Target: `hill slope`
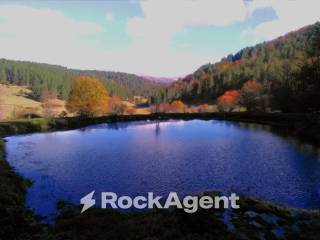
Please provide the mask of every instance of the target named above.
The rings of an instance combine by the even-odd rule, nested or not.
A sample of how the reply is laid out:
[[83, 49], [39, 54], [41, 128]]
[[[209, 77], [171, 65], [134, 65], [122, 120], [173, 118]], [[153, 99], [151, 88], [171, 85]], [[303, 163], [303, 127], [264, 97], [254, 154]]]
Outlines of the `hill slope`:
[[161, 84], [150, 81], [133, 74], [118, 72], [99, 71], [87, 70], [86, 71], [80, 70], [70, 69], [60, 66], [22, 61], [15, 61], [3, 59], [0, 59], [0, 83], [30, 86], [36, 98], [39, 98], [44, 90], [48, 90], [57, 94], [61, 99], [66, 99], [70, 91], [71, 84], [71, 80], [74, 76], [81, 75], [87, 75], [95, 77], [102, 81], [106, 87], [110, 95], [115, 95], [126, 99], [131, 98], [136, 95], [151, 96], [154, 91], [158, 91], [162, 88]]
[[[6, 85], [0, 84], [0, 120], [7, 119], [11, 119], [18, 118], [24, 115], [29, 114], [33, 114], [41, 116], [44, 114], [43, 104], [39, 101], [35, 100], [32, 96], [33, 94], [31, 90], [25, 86], [10, 85]], [[54, 108], [51, 109], [57, 113], [55, 114], [59, 114], [63, 111], [66, 111], [65, 106], [64, 108], [65, 102], [57, 99], [54, 99]]]
[[[320, 32], [320, 23], [316, 23], [271, 41], [259, 44], [253, 47], [248, 47], [233, 55], [231, 54], [217, 63], [204, 65], [195, 72], [169, 86], [165, 91], [157, 94], [157, 101], [170, 101], [173, 99], [181, 99], [187, 102], [202, 102], [214, 100], [228, 90], [240, 88], [247, 80], [254, 79], [264, 84], [270, 93], [286, 87], [291, 91], [306, 83], [302, 78], [306, 79], [307, 71], [310, 77], [310, 69], [305, 69], [308, 64], [312, 67], [315, 67], [314, 63], [318, 58], [319, 54]], [[319, 75], [313, 74], [311, 81], [318, 79]]]

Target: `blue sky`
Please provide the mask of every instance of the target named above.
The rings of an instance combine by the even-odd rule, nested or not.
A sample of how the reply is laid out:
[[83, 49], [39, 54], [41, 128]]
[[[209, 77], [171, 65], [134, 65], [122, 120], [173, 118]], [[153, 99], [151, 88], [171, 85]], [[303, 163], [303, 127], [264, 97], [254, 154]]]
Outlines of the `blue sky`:
[[146, 75], [171, 77], [182, 76], [192, 72], [202, 65], [210, 62], [214, 62], [230, 53], [234, 53], [244, 47], [252, 45], [262, 41], [269, 40], [293, 30], [320, 20], [319, 1], [315, 0], [255, 0], [251, 1], [235, 0], [174, 0], [128, 1], [0, 1], [0, 50], [2, 57], [11, 59], [36, 61], [62, 65], [74, 68], [122, 71]]

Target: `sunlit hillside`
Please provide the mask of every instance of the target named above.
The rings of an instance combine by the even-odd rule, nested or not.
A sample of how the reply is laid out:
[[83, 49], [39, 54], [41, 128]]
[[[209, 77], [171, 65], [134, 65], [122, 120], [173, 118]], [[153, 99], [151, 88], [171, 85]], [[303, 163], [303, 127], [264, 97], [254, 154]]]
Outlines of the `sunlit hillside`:
[[[24, 114], [30, 114], [42, 116], [43, 114], [43, 107], [41, 102], [34, 99], [31, 90], [25, 86], [9, 85], [0, 84], [1, 98], [0, 108], [1, 112], [1, 119], [7, 119], [23, 117]], [[61, 112], [65, 110], [64, 105], [64, 101], [56, 99], [55, 101], [56, 111]]]

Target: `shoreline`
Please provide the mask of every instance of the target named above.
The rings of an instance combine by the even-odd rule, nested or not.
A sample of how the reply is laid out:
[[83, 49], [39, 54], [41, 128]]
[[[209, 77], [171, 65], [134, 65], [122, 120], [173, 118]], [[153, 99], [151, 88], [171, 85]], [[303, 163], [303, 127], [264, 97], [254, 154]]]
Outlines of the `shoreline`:
[[235, 122], [254, 123], [266, 125], [276, 128], [285, 134], [316, 145], [320, 145], [320, 114], [318, 113], [311, 114], [261, 113], [238, 112], [226, 113], [158, 113], [146, 115], [119, 115], [90, 118], [75, 117], [59, 118], [46, 119], [44, 118], [22, 119], [0, 122], [0, 138], [12, 135], [37, 132], [46, 132], [62, 130], [68, 130], [75, 129], [91, 125], [103, 123], [110, 123], [132, 121], [155, 120], [191, 120], [195, 119], [206, 120], [222, 120]]
[[[79, 206], [62, 204], [59, 216], [52, 226], [40, 224], [40, 219], [34, 215], [32, 211], [25, 206], [25, 198], [26, 192], [31, 183], [29, 180], [24, 179], [15, 172], [6, 160], [5, 151], [5, 144], [4, 137], [14, 135], [41, 132], [48, 132], [75, 129], [95, 124], [132, 121], [155, 120], [191, 120], [195, 119], [210, 120], [221, 120], [237, 122], [254, 123], [268, 125], [277, 129], [282, 129], [284, 135], [291, 136], [310, 143], [319, 144], [320, 142], [318, 114], [281, 114], [277, 113], [273, 114], [259, 113], [254, 114], [250, 113], [197, 113], [193, 114], [183, 113], [174, 113], [170, 114], [133, 115], [121, 116], [110, 116], [95, 118], [81, 118], [77, 117], [69, 118], [45, 119], [27, 119], [4, 122], [0, 122], [0, 212], [4, 212], [1, 216], [0, 221], [3, 227], [0, 230], [0, 236], [10, 236], [14, 237], [17, 233], [23, 238], [28, 235], [33, 236], [29, 239], [42, 239], [49, 232], [54, 236], [66, 233], [64, 225], [80, 224], [78, 220], [85, 221], [87, 215], [79, 215]], [[306, 218], [306, 221], [315, 221], [315, 228], [320, 221], [320, 210], [314, 209], [297, 209], [268, 202], [266, 200], [243, 196], [244, 209], [239, 210], [231, 213], [235, 215], [234, 224], [243, 225], [242, 221], [246, 222], [245, 232], [251, 228], [245, 212], [271, 213], [282, 219], [290, 224], [295, 221]], [[171, 218], [179, 218], [181, 214], [178, 210], [174, 210], [172, 216], [167, 212], [159, 211], [159, 213], [134, 213], [124, 214], [113, 211], [111, 215], [116, 219], [121, 219], [125, 222], [130, 221], [138, 222], [142, 219], [151, 219], [156, 215], [164, 221]], [[102, 217], [100, 209], [94, 209], [88, 213], [91, 219], [94, 223], [110, 216]], [[218, 234], [222, 236], [229, 236], [229, 232], [225, 229]], [[290, 216], [294, 213], [297, 214], [298, 218]], [[102, 230], [95, 232], [99, 236]], [[269, 223], [265, 223], [266, 231]], [[219, 218], [216, 223], [221, 225]], [[77, 231], [73, 236], [79, 236]], [[205, 219], [207, 219], [207, 213], [205, 213]], [[243, 220], [237, 222], [239, 218]], [[255, 234], [253, 231], [249, 234]], [[111, 217], [110, 221], [114, 221]]]

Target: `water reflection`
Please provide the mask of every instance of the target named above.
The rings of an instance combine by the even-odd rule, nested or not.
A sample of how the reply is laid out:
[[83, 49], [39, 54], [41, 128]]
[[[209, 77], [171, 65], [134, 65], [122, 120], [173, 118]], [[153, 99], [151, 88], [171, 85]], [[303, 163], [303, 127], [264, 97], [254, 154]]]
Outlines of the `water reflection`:
[[246, 130], [248, 129], [256, 131], [256, 130], [272, 132], [272, 133], [282, 137], [284, 138], [294, 146], [298, 149], [297, 150], [309, 155], [320, 155], [320, 148], [314, 145], [303, 142], [298, 139], [291, 136], [288, 133], [289, 130], [285, 128], [274, 127], [270, 125], [261, 124], [253, 123], [239, 122], [235, 122], [231, 124], [233, 124], [237, 126]]
[[160, 124], [161, 123], [157, 122], [155, 124], [155, 135], [158, 136], [160, 135], [160, 133], [161, 127], [160, 129]]
[[27, 202], [39, 214], [46, 215], [54, 212], [56, 200], [61, 199], [77, 203], [83, 195], [93, 190], [99, 191], [111, 191], [121, 194], [130, 195], [145, 194], [150, 191], [164, 196], [171, 191], [182, 193], [216, 190], [229, 191], [234, 190], [241, 193], [254, 195], [292, 206], [307, 208], [320, 208], [320, 165], [319, 150], [309, 145], [302, 144], [295, 140], [282, 137], [274, 133], [270, 127], [262, 125], [217, 121], [190, 120], [192, 121], [163, 121], [127, 122], [95, 125], [78, 130], [40, 134], [34, 134], [7, 138], [7, 154], [8, 160], [20, 174], [35, 181], [34, 185], [28, 190]]

